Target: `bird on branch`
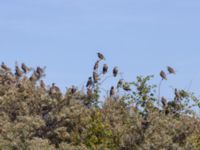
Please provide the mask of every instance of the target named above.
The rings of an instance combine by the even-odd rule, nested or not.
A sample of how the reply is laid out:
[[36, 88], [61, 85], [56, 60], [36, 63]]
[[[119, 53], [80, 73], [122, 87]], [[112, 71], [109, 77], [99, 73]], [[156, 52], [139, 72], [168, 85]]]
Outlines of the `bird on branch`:
[[165, 72], [163, 70], [162, 72], [161, 70], [160, 75], [162, 79], [163, 80], [167, 80], [167, 76]]
[[101, 60], [105, 60], [105, 58], [103, 54], [101, 53], [97, 53], [99, 59]]

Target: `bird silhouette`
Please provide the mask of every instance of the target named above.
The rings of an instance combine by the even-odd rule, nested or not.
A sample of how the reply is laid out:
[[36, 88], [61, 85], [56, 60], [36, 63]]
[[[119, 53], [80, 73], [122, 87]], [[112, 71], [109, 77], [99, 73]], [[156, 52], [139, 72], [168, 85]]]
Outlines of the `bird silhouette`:
[[110, 97], [114, 96], [115, 92], [114, 86], [112, 86], [110, 90]]
[[39, 75], [35, 70], [32, 75], [31, 75], [29, 79], [30, 79], [30, 81], [34, 82], [40, 79], [40, 76]]
[[3, 62], [2, 61], [1, 67], [6, 71], [10, 71], [10, 68]]
[[93, 86], [93, 84], [92, 77], [89, 77], [87, 82], [86, 87], [89, 88]]
[[97, 61], [96, 62], [93, 68], [95, 71], [99, 68], [99, 60]]
[[43, 89], [45, 89], [46, 86], [43, 80], [40, 80], [40, 87]]
[[52, 83], [52, 85], [49, 91], [49, 94], [52, 95], [57, 94], [55, 93], [60, 93], [60, 91], [59, 87], [56, 86], [55, 83]]
[[173, 68], [169, 66], [168, 65], [167, 69], [170, 74], [176, 74], [175, 70]]
[[30, 71], [30, 67], [29, 69], [25, 64], [26, 63], [22, 63], [21, 67], [24, 73], [28, 73]]
[[101, 60], [105, 60], [105, 59], [104, 55], [98, 52], [97, 54], [99, 59]]
[[76, 93], [77, 89], [74, 85], [71, 87], [71, 93], [72, 95]]
[[118, 68], [116, 67], [114, 67], [113, 71], [113, 75], [115, 78], [118, 74]]
[[167, 106], [167, 101], [165, 97], [162, 97], [161, 100], [162, 104], [164, 108]]
[[160, 75], [162, 79], [163, 80], [167, 80], [167, 76], [165, 72], [163, 70], [162, 72], [161, 70]]
[[109, 65], [105, 64], [103, 66], [103, 74], [106, 74], [108, 71], [108, 66]]
[[15, 66], [15, 75], [18, 77], [22, 77], [23, 73], [19, 68], [18, 66]]
[[44, 69], [40, 67], [37, 67], [36, 70], [37, 74], [41, 77], [42, 77], [44, 73]]

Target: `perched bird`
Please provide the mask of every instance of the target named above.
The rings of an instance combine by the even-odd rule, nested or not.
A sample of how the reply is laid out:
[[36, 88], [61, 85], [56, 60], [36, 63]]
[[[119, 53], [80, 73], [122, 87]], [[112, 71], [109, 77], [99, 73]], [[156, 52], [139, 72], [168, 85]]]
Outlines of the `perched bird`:
[[115, 78], [118, 74], [118, 68], [116, 67], [114, 67], [113, 71], [113, 75]]
[[40, 79], [40, 76], [39, 75], [35, 70], [29, 79], [30, 79], [30, 81], [34, 82]]
[[103, 74], [106, 74], [108, 71], [108, 66], [109, 65], [105, 64], [103, 66]]
[[71, 94], [75, 94], [77, 90], [77, 88], [73, 85], [71, 88]]
[[117, 88], [119, 88], [123, 86], [123, 79], [120, 79], [117, 84]]
[[99, 60], [97, 61], [96, 62], [94, 66], [93, 70], [97, 70], [99, 67]]
[[30, 71], [30, 67], [29, 69], [25, 64], [26, 63], [22, 63], [21, 67], [24, 73], [28, 73]]
[[114, 87], [113, 85], [110, 90], [110, 97], [114, 96], [115, 92]]
[[49, 94], [52, 95], [56, 94], [56, 93], [60, 92], [60, 89], [54, 84], [56, 83], [52, 83], [52, 85], [49, 91]]
[[170, 74], [176, 74], [175, 70], [173, 68], [169, 66], [168, 65], [167, 69]]
[[23, 73], [19, 68], [17, 65], [15, 68], [15, 75], [18, 77], [22, 77]]
[[44, 73], [44, 69], [40, 68], [42, 67], [37, 67], [36, 70], [37, 73], [41, 78]]
[[94, 86], [93, 85], [92, 77], [89, 77], [86, 85], [87, 88]]
[[126, 82], [123, 86], [123, 89], [126, 91], [131, 91], [130, 85], [127, 83]]
[[94, 84], [95, 83], [97, 83], [99, 79], [99, 77], [98, 72], [97, 74], [94, 70], [93, 75]]
[[164, 96], [163, 98], [162, 96], [161, 101], [164, 108], [167, 106], [167, 101]]
[[101, 60], [105, 60], [105, 58], [103, 54], [99, 53], [96, 54], [98, 54], [98, 58]]
[[3, 62], [2, 61], [1, 67], [6, 71], [10, 71], [10, 68]]
[[167, 77], [165, 72], [163, 70], [162, 72], [161, 70], [160, 75], [162, 79], [163, 80], [167, 80]]
[[46, 86], [43, 80], [40, 80], [40, 87], [43, 89], [45, 89]]

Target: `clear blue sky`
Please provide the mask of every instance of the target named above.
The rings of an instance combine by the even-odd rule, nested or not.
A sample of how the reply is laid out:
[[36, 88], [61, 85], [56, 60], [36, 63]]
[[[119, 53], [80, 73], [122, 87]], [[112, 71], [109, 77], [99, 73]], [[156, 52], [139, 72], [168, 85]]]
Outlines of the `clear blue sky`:
[[141, 75], [156, 74], [155, 83], [159, 83], [159, 71], [169, 65], [173, 66], [177, 71], [176, 77], [170, 77], [169, 81], [162, 86], [167, 87], [171, 85], [181, 88], [187, 88], [192, 80], [191, 89], [199, 93], [200, 89], [200, 0], [109, 0], [101, 0], [97, 1], [93, 0], [17, 0], [13, 1], [5, 0], [0, 0], [0, 61], [4, 61], [8, 64], [14, 66], [15, 61], [24, 62], [32, 66], [47, 66], [47, 75], [45, 79], [48, 83], [54, 82], [63, 88], [73, 84], [79, 85], [85, 82], [92, 71], [93, 63], [96, 59], [96, 53], [99, 49], [107, 57], [107, 63], [111, 66], [117, 65], [124, 74], [125, 78], [130, 81], [134, 80], [136, 75]]

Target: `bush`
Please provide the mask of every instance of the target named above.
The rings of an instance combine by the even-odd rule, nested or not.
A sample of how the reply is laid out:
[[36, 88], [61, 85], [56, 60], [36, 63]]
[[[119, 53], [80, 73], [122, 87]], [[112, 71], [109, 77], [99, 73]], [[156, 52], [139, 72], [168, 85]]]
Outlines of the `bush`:
[[[160, 96], [160, 88], [163, 81], [168, 78], [166, 77], [175, 73], [174, 69], [168, 66], [169, 75], [162, 71], [161, 74], [161, 81], [159, 87], [149, 83], [154, 76], [138, 76], [134, 82], [128, 82], [120, 78], [120, 74], [116, 66], [113, 70], [113, 78], [119, 79], [115, 86], [112, 86], [107, 97], [102, 102], [101, 97], [102, 97], [101, 90], [105, 81], [111, 77], [107, 76], [108, 66], [104, 64], [101, 70], [101, 64], [106, 58], [98, 54], [99, 58], [95, 64], [92, 75], [89, 79], [85, 89], [80, 90], [73, 86], [64, 93], [53, 83], [50, 87], [46, 86], [42, 79], [45, 75], [45, 68], [38, 67], [30, 69], [23, 63], [21, 67], [16, 66], [14, 72], [2, 62], [0, 70], [0, 149], [8, 149], [32, 150], [41, 149], [52, 150], [56, 149], [65, 150], [85, 150], [89, 149], [100, 150], [105, 149], [127, 150], [136, 149], [140, 150], [167, 149], [171, 150], [182, 149], [200, 149], [200, 121], [199, 116], [193, 111], [199, 109], [199, 100], [194, 94], [184, 90], [175, 89], [174, 98], [170, 100]], [[158, 87], [158, 92], [155, 91]]]

